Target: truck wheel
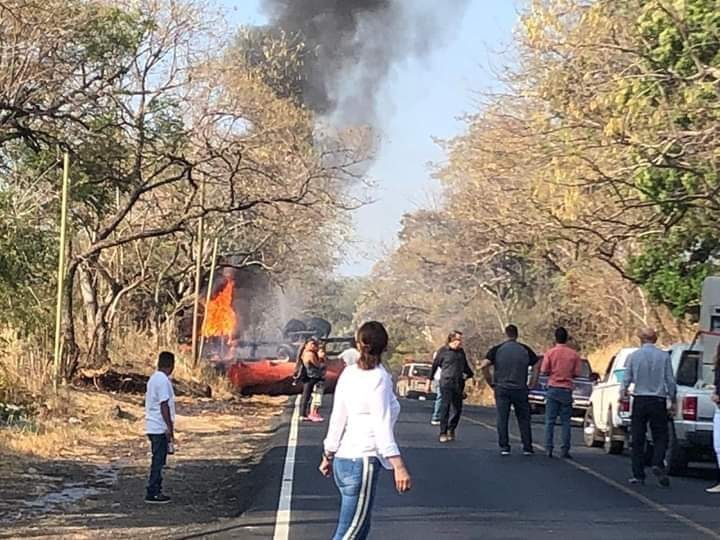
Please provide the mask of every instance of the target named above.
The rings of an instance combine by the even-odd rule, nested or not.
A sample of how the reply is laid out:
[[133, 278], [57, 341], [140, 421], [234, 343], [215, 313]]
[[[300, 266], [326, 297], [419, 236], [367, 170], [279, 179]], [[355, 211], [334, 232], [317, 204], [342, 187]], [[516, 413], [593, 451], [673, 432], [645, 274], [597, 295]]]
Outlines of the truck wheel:
[[624, 440], [615, 440], [620, 434], [618, 429], [613, 425], [612, 411], [608, 411], [608, 418], [607, 422], [608, 428], [604, 438], [604, 449], [607, 454], [622, 454], [624, 447]]
[[684, 448], [682, 448], [678, 442], [673, 422], [670, 422], [668, 444], [665, 461], [668, 474], [674, 476], [679, 476], [683, 475], [687, 472], [689, 461], [687, 454]]
[[602, 437], [596, 426], [591, 406], [586, 411], [583, 422], [583, 435], [585, 446], [589, 448], [592, 447], [600, 448], [603, 444]]

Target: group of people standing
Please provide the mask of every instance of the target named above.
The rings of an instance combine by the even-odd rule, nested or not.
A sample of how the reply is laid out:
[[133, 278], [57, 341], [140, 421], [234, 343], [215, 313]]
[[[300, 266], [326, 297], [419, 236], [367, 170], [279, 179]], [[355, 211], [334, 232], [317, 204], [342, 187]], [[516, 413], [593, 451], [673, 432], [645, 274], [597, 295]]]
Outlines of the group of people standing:
[[[368, 536], [379, 471], [382, 467], [393, 471], [395, 487], [400, 494], [411, 489], [412, 480], [395, 439], [394, 429], [400, 410], [389, 371], [382, 365], [382, 356], [388, 345], [388, 334], [381, 322], [371, 321], [362, 325], [356, 333], [354, 346], [341, 356], [346, 365], [337, 383], [332, 411], [319, 470], [325, 476], [333, 475], [341, 500], [339, 516], [333, 539], [364, 539]], [[534, 454], [530, 421], [529, 388], [536, 384], [540, 373], [549, 375], [546, 398], [546, 453], [553, 458], [555, 420], [560, 416], [562, 427], [561, 456], [570, 460], [570, 421], [572, 409], [573, 378], [579, 375], [581, 363], [578, 353], [568, 346], [568, 331], [560, 326], [555, 331], [555, 345], [544, 354], [542, 363], [531, 348], [520, 342], [517, 326], [509, 325], [505, 328], [506, 341], [488, 350], [480, 368], [495, 393], [498, 441], [503, 457], [511, 454], [508, 428], [510, 409], [514, 409], [520, 430], [524, 456]], [[633, 451], [633, 483], [643, 483], [645, 478], [643, 448], [648, 423], [656, 446], [651, 468], [662, 486], [670, 485], [663, 464], [668, 432], [667, 403], [674, 404], [676, 388], [669, 356], [654, 345], [657, 337], [654, 331], [645, 328], [639, 335], [643, 346], [630, 356], [622, 387], [622, 397], [626, 397], [630, 384], [634, 384], [632, 417]], [[148, 383], [146, 399], [146, 431], [151, 444], [152, 458], [145, 502], [166, 503], [171, 500], [162, 491], [162, 471], [168, 454], [173, 452], [175, 409], [174, 394], [170, 377], [174, 367], [174, 355], [163, 351], [158, 358], [157, 370]], [[440, 443], [454, 441], [462, 412], [466, 381], [474, 376], [463, 348], [463, 332], [453, 331], [434, 357], [431, 374], [439, 389], [431, 423], [440, 425]], [[295, 377], [303, 386], [301, 413], [304, 418], [321, 420], [318, 411], [322, 398], [322, 387], [327, 369], [325, 352], [316, 339], [308, 339], [299, 351]], [[720, 347], [716, 361], [714, 401], [719, 405], [715, 415], [715, 447], [720, 467]], [[720, 483], [707, 491], [720, 494]]]

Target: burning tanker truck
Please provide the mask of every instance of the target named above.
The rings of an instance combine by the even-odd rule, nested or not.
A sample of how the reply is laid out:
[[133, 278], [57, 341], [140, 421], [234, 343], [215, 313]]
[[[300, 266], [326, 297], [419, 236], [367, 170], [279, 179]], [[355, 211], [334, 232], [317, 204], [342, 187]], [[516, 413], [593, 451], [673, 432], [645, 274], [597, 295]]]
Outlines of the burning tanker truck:
[[[210, 363], [219, 372], [226, 374], [233, 386], [243, 394], [287, 395], [301, 393], [302, 385], [292, 383], [298, 351], [307, 338], [313, 337], [326, 345], [327, 357], [326, 392], [333, 392], [338, 376], [345, 365], [338, 355], [351, 346], [352, 337], [331, 337], [331, 323], [319, 317], [292, 319], [283, 326], [279, 337], [275, 339], [248, 339], [244, 330], [253, 327], [250, 323], [261, 319], [267, 309], [265, 300], [272, 295], [271, 285], [263, 274], [246, 269], [224, 268], [213, 281], [209, 302], [202, 305], [198, 323], [198, 334], [201, 339], [200, 353], [202, 361]], [[186, 346], [190, 344], [192, 332], [192, 319], [190, 313], [181, 319], [179, 332], [181, 343]], [[207, 296], [207, 290], [201, 297]]]

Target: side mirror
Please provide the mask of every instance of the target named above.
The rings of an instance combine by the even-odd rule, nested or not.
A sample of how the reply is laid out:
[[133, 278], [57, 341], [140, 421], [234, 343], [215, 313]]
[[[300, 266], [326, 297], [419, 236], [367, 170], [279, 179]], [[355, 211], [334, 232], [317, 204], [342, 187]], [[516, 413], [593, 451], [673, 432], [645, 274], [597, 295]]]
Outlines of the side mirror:
[[600, 379], [600, 375], [596, 372], [592, 372], [590, 376], [590, 380], [594, 383], [597, 383]]

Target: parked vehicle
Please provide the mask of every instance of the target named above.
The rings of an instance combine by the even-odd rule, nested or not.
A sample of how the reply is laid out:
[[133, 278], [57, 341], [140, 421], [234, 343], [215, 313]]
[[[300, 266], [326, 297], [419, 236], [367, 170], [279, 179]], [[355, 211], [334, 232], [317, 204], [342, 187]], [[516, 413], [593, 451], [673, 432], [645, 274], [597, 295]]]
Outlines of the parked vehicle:
[[[573, 416], [580, 417], [584, 417], [586, 411], [589, 406], [594, 383], [599, 379], [598, 374], [593, 372], [590, 364], [588, 360], [582, 359], [582, 366], [580, 375], [573, 379], [574, 386], [573, 391]], [[545, 410], [547, 387], [549, 377], [545, 375], [540, 375], [537, 386], [529, 391], [529, 399], [531, 407], [532, 414], [544, 414]], [[542, 355], [539, 361], [542, 362]]]
[[583, 424], [585, 445], [589, 447], [603, 447], [608, 454], [618, 454], [623, 452], [630, 423], [630, 400], [619, 401], [621, 386], [628, 357], [638, 348], [623, 348], [611, 360], [602, 379], [593, 389], [589, 406], [586, 411]]
[[396, 393], [401, 397], [407, 398], [430, 399], [434, 399], [436, 395], [432, 388], [431, 373], [432, 365], [428, 363], [408, 363], [403, 366], [396, 383]]
[[[677, 384], [677, 406], [675, 416], [670, 419], [670, 429], [666, 465], [670, 474], [677, 475], [684, 473], [691, 461], [714, 460], [712, 437], [712, 423], [716, 405], [711, 401], [713, 374], [714, 355], [720, 335], [720, 278], [709, 278], [704, 282], [700, 325], [702, 329], [691, 344], [676, 344], [669, 351], [673, 371]], [[631, 403], [631, 398], [618, 403], [620, 386], [623, 379], [627, 358], [636, 349], [628, 348], [620, 351], [612, 360], [601, 383], [595, 386], [591, 398], [591, 404], [586, 413], [584, 421], [584, 438], [586, 446], [604, 447], [606, 452], [614, 454], [621, 453], [626, 445], [633, 444], [629, 435]], [[629, 389], [632, 395], [632, 384]]]

